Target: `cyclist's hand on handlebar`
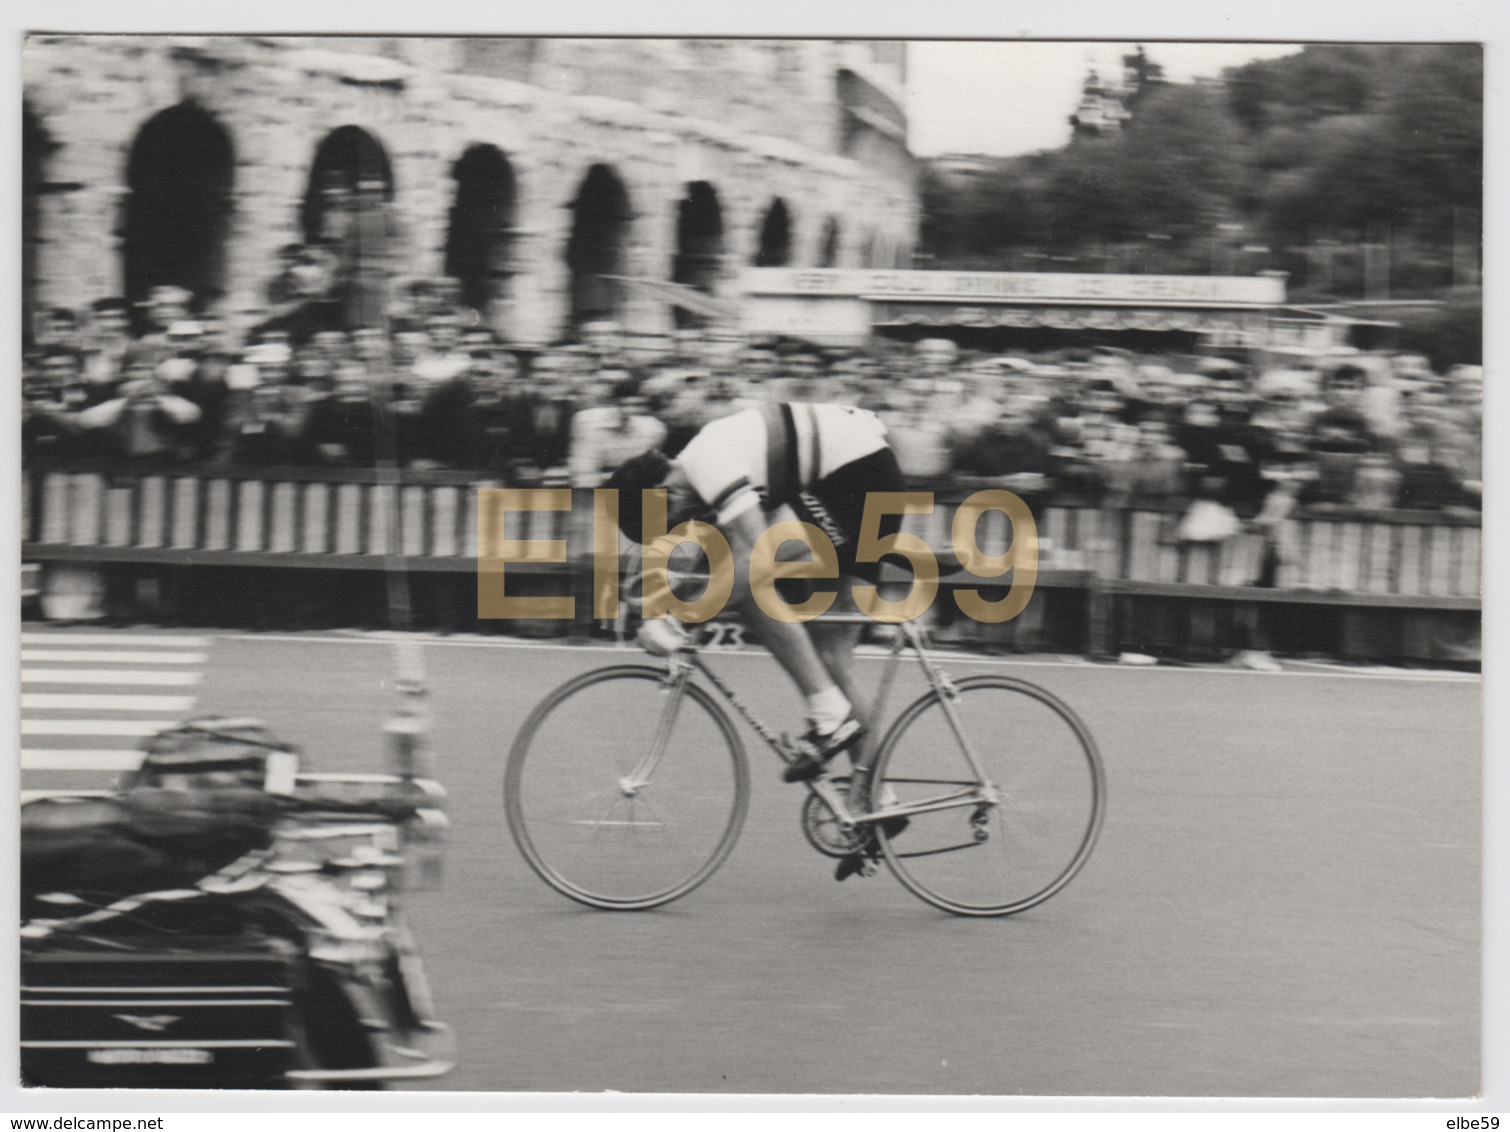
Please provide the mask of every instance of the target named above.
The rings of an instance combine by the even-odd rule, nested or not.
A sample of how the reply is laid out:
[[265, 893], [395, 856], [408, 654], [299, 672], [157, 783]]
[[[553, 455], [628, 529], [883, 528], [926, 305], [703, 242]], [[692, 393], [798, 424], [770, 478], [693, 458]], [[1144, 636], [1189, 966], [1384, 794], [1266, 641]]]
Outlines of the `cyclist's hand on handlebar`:
[[661, 619], [644, 621], [637, 632], [637, 640], [641, 647], [653, 655], [662, 657], [671, 656], [691, 643], [691, 636], [680, 623], [668, 617]]

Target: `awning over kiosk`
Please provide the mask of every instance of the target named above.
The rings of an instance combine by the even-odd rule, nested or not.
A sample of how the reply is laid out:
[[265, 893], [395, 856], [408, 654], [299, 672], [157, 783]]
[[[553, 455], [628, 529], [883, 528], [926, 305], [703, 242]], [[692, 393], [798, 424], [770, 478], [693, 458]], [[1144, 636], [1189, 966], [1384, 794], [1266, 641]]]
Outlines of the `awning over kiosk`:
[[872, 325], [880, 327], [924, 326], [929, 327], [1024, 328], [1167, 331], [1199, 333], [1237, 333], [1254, 330], [1263, 324], [1262, 314], [1255, 323], [1241, 312], [1142, 308], [971, 306], [925, 302], [871, 301]]
[[824, 344], [858, 344], [875, 332], [903, 338], [935, 331], [981, 341], [1060, 338], [1078, 332], [1089, 338], [1111, 334], [1179, 336], [1217, 347], [1256, 347], [1265, 342], [1269, 317], [1285, 302], [1284, 280], [1278, 277], [1170, 276], [880, 270], [757, 268], [743, 272], [743, 323], [748, 332], [805, 337]]

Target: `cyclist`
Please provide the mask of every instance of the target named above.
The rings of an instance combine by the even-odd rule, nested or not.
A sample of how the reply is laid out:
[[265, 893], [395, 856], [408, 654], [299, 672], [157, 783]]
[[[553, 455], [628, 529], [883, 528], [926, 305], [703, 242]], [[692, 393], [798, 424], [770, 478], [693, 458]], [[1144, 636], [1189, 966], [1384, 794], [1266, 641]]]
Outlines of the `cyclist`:
[[[877, 582], [879, 565], [854, 560], [867, 493], [904, 490], [903, 477], [880, 418], [867, 410], [831, 404], [779, 403], [741, 411], [706, 424], [673, 459], [653, 450], [622, 465], [603, 486], [619, 489], [619, 524], [628, 539], [642, 542], [642, 489], [661, 487], [667, 490], [667, 526], [708, 515], [731, 545], [735, 575], [731, 604], [752, 625], [806, 698], [807, 729], [802, 738], [805, 752], [784, 770], [786, 782], [815, 778], [839, 752], [848, 752], [853, 769], [846, 803], [853, 814], [868, 813], [870, 772], [874, 759], [863, 701], [853, 677], [852, 653], [861, 631], [860, 624], [786, 622], [767, 616], [755, 603], [748, 570], [755, 544], [776, 513], [785, 507], [824, 532], [834, 544], [841, 575], [836, 603], [850, 603], [854, 581]], [[687, 641], [681, 627], [669, 618], [646, 621], [640, 642], [651, 651], [668, 656]], [[882, 516], [878, 538], [897, 532], [900, 515]], [[839, 880], [859, 870], [855, 859], [840, 864]]]

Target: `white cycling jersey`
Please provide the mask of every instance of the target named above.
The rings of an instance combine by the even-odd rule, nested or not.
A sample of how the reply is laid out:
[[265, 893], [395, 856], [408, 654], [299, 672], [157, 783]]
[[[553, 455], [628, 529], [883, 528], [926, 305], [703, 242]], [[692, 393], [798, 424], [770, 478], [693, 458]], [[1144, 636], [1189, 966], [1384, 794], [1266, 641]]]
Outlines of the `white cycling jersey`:
[[[751, 408], [708, 423], [675, 457], [697, 495], [716, 511], [719, 522], [726, 521], [758, 505], [771, 510], [841, 468], [888, 446], [884, 422], [869, 410], [832, 404], [793, 403], [766, 409]], [[779, 477], [786, 468], [789, 482], [772, 490], [773, 468]]]

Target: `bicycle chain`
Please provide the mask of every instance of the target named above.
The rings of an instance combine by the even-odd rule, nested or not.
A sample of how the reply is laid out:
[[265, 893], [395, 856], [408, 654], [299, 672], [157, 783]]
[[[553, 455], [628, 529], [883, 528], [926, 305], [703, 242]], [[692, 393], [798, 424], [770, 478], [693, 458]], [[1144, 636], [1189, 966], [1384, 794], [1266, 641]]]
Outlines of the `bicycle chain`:
[[[816, 793], [809, 793], [802, 806], [800, 818], [804, 835], [811, 845], [823, 855], [834, 858], [847, 857], [859, 851], [863, 845], [854, 833], [842, 829], [837, 817], [829, 806]], [[842, 786], [846, 780], [836, 779], [834, 784]]]

